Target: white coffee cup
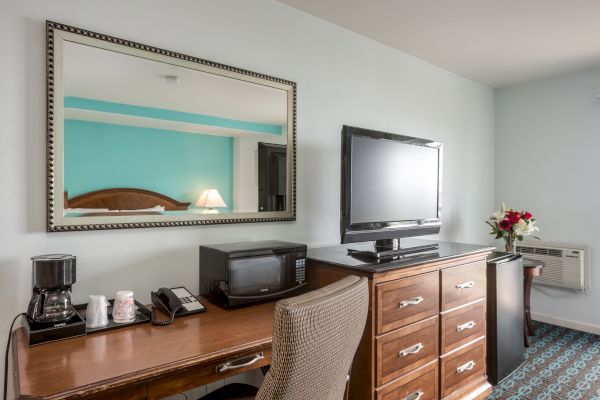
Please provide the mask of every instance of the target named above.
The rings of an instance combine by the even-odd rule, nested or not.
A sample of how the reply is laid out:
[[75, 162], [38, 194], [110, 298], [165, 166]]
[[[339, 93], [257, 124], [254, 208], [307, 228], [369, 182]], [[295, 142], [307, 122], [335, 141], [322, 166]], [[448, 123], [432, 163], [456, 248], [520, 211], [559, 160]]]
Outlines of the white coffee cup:
[[114, 323], [125, 323], [134, 321], [136, 317], [136, 313], [134, 295], [132, 291], [127, 290], [117, 292], [115, 296], [112, 313]]
[[90, 295], [86, 312], [86, 328], [97, 328], [106, 326], [108, 323], [108, 317], [107, 308], [109, 303], [104, 295]]

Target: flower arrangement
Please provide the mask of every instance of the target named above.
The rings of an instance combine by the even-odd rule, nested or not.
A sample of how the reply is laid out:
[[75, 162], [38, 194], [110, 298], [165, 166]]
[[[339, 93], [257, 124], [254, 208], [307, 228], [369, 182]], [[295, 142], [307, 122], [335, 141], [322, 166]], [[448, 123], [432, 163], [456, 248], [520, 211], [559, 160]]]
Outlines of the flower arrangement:
[[526, 211], [517, 211], [513, 209], [507, 209], [503, 202], [501, 211], [497, 211], [489, 217], [486, 223], [492, 227], [490, 234], [495, 235], [496, 239], [503, 238], [505, 241], [505, 251], [515, 253], [515, 240], [523, 241], [524, 236], [530, 236], [536, 239], [540, 239], [532, 234], [540, 230], [535, 225], [536, 221], [530, 212]]

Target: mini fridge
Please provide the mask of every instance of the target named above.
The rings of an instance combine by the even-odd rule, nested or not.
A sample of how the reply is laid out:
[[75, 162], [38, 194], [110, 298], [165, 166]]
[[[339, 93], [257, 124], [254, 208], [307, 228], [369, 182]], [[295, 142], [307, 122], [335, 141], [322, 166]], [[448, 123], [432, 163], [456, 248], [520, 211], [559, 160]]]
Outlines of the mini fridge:
[[497, 384], [517, 369], [523, 363], [525, 350], [524, 341], [524, 293], [523, 262], [521, 256], [502, 252], [493, 252], [487, 259], [487, 364], [488, 379], [493, 386]]

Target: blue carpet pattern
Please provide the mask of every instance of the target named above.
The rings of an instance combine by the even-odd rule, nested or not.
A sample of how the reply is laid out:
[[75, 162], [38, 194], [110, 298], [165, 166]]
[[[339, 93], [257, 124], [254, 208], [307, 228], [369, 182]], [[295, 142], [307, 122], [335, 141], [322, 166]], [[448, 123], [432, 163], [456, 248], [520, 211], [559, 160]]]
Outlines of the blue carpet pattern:
[[508, 400], [600, 400], [600, 336], [543, 323], [536, 323], [536, 337], [531, 337], [530, 346], [525, 353], [525, 361], [520, 368], [494, 388], [487, 400], [503, 399]]

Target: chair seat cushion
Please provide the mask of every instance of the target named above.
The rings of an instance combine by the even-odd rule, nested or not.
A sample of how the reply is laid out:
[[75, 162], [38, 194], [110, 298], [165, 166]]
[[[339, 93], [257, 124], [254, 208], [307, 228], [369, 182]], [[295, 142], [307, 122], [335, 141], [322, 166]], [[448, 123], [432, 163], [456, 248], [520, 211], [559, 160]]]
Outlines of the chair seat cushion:
[[201, 400], [254, 400], [259, 389], [250, 385], [238, 383], [234, 383], [225, 386], [202, 397]]

